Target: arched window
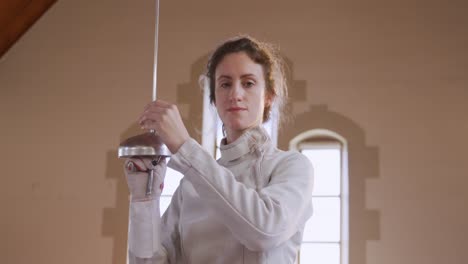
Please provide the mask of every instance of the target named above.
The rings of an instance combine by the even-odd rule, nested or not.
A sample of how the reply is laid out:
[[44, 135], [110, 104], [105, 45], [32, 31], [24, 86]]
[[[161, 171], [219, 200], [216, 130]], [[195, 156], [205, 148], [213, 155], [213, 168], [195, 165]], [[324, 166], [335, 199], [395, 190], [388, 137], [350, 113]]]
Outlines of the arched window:
[[332, 131], [323, 129], [315, 129], [300, 134], [290, 141], [290, 149], [299, 151], [312, 161], [314, 168], [314, 187], [312, 200], [314, 209], [314, 214], [306, 224], [301, 248], [298, 259], [299, 264], [315, 263], [328, 264], [348, 264], [349, 219], [348, 204], [348, 183], [347, 170], [348, 172], [347, 144], [345, 139]]

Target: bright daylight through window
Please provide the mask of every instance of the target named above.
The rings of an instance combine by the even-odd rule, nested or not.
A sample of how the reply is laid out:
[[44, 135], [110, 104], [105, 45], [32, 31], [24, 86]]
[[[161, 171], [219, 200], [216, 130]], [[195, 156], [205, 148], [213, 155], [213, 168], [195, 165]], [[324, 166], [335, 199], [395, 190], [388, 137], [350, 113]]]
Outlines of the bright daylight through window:
[[341, 174], [342, 165], [341, 156], [342, 158], [341, 144], [338, 142], [319, 142], [299, 144], [299, 149], [304, 155], [310, 159], [314, 167], [314, 188], [312, 202], [313, 200], [314, 214], [306, 224], [300, 253], [299, 264], [311, 263], [332, 264], [340, 264], [342, 247], [341, 239], [342, 229], [342, 219], [341, 215], [342, 207], [341, 185], [342, 173]]

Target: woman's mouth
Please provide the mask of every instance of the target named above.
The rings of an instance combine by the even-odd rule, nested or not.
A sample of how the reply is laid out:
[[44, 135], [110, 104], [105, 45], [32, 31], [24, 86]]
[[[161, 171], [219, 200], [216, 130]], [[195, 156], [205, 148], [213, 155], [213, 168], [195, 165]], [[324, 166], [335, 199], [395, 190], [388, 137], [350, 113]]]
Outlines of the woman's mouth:
[[229, 112], [237, 112], [247, 110], [246, 108], [240, 107], [231, 107], [226, 110]]

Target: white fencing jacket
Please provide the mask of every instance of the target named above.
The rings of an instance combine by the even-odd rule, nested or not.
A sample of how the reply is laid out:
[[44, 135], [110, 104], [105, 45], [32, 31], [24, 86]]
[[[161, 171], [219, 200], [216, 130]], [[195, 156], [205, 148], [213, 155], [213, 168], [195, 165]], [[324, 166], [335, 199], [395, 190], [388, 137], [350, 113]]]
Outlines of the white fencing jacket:
[[159, 200], [144, 202], [134, 202], [130, 204], [129, 239], [129, 264], [150, 263], [189, 263], [198, 264], [225, 263], [229, 264], [252, 263], [285, 264], [294, 263], [301, 243], [305, 223], [312, 213], [313, 168], [308, 159], [298, 152], [285, 152], [274, 148], [266, 132], [262, 127], [256, 127], [246, 132], [233, 143], [220, 145], [222, 156], [217, 162], [193, 139], [187, 140], [171, 158], [168, 166], [182, 173], [184, 177], [174, 195], [170, 205], [161, 219], [159, 215]]

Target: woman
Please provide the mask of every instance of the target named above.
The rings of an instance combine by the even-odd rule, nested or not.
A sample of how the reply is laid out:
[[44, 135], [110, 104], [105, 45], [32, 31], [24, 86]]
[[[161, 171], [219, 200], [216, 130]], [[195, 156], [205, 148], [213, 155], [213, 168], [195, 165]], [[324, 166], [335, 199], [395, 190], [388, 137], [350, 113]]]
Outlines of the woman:
[[311, 197], [313, 180], [313, 171], [310, 162], [301, 153], [280, 151], [273, 146], [268, 135], [261, 125], [270, 118], [270, 112], [273, 105], [283, 106], [287, 92], [281, 62], [273, 48], [250, 37], [239, 37], [227, 41], [217, 48], [209, 60], [206, 75], [210, 83], [210, 100], [215, 105], [224, 128], [225, 136], [220, 147], [222, 156], [217, 162], [188, 134], [176, 106], [160, 100], [148, 104], [139, 120], [143, 129], [155, 129], [173, 154], [167, 166], [178, 171], [184, 175], [165, 214], [159, 218], [159, 200], [167, 162], [161, 162], [154, 167], [157, 177], [155, 187], [158, 191], [148, 197], [144, 194], [146, 183], [146, 169], [154, 169], [149, 159], [132, 159], [127, 161], [125, 171], [131, 195], [129, 237], [129, 258], [131, 263], [294, 263], [301, 241], [305, 223], [312, 213]]

